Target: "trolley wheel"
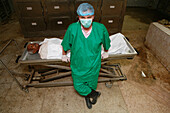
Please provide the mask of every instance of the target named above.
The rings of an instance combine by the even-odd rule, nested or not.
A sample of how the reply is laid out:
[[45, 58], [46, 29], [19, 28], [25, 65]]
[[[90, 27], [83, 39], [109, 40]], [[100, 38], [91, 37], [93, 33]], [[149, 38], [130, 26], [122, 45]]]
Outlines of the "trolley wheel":
[[105, 85], [107, 88], [111, 88], [113, 84], [113, 82], [111, 80], [110, 82], [106, 82]]
[[27, 93], [29, 93], [29, 91], [27, 87], [26, 86], [25, 84], [22, 88], [23, 91]]
[[27, 93], [29, 93], [29, 90], [27, 88], [22, 90], [25, 91]]

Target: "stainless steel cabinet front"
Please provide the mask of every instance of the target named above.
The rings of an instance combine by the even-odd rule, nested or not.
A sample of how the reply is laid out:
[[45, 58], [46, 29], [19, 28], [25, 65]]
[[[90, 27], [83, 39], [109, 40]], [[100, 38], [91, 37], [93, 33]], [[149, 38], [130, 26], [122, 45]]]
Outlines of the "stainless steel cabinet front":
[[116, 28], [108, 28], [109, 35], [112, 35], [116, 33], [120, 32], [119, 28], [115, 27]]
[[20, 3], [16, 3], [20, 16], [21, 17], [36, 17], [43, 16], [43, 10], [42, 6], [40, 2], [18, 2]]
[[70, 16], [73, 15], [74, 11], [74, 7], [73, 2], [72, 2], [69, 0], [46, 0], [45, 3], [46, 10], [45, 11], [48, 16], [64, 16], [62, 15], [66, 16]]
[[48, 20], [47, 25], [48, 23], [47, 28], [49, 30], [66, 30], [68, 27], [72, 22], [71, 17], [66, 16], [64, 17], [48, 17], [47, 20]]
[[105, 25], [110, 35], [111, 34], [116, 33], [121, 31], [120, 28], [120, 18], [119, 17], [111, 16], [103, 16], [101, 19], [101, 23]]
[[103, 16], [101, 19], [101, 23], [103, 23], [106, 27], [107, 25], [107, 28], [119, 27], [119, 25], [120, 21], [119, 23], [120, 19], [119, 17], [107, 16]]
[[46, 30], [46, 25], [44, 21], [44, 18], [40, 17], [37, 17], [33, 18], [23, 18], [20, 20], [21, 24], [21, 26], [24, 30], [24, 32], [31, 32], [42, 31]]
[[121, 15], [124, 1], [122, 0], [103, 0], [102, 7], [101, 8], [102, 12], [102, 16], [110, 15], [114, 16], [115, 15]]

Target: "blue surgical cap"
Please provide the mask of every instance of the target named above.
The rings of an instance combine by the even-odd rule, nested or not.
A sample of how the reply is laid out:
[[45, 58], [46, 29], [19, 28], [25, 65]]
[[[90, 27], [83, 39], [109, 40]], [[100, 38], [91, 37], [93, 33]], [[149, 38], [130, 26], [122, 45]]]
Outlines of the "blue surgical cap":
[[81, 3], [77, 9], [77, 13], [80, 17], [81, 16], [94, 15], [94, 10], [93, 6], [88, 3], [82, 3], [82, 5]]

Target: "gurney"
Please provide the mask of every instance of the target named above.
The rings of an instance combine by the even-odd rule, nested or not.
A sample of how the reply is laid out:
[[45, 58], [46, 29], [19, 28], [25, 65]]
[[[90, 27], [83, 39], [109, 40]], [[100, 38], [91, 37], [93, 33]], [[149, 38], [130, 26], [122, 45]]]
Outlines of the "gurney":
[[[33, 43], [41, 43], [41, 41], [34, 41], [32, 42], [28, 42], [26, 46], [24, 51], [21, 56], [18, 60], [18, 63], [23, 66], [28, 66], [30, 74], [27, 74], [26, 79], [27, 77], [27, 81], [22, 86], [20, 83], [14, 76], [14, 78], [22, 90], [27, 91], [28, 91], [28, 87], [36, 87], [34, 88], [49, 87], [68, 86], [72, 86], [73, 84], [72, 79], [66, 80], [63, 78], [70, 77], [71, 79], [71, 72], [70, 63], [66, 63], [61, 61], [61, 59], [41, 59], [39, 54], [38, 53], [34, 54], [29, 54], [26, 48], [28, 44]], [[124, 80], [126, 80], [127, 79], [125, 75], [122, 73], [120, 64], [108, 64], [111, 60], [118, 59], [133, 59], [134, 57], [137, 53], [130, 43], [128, 41], [126, 37], [123, 37], [123, 39], [126, 43], [129, 49], [127, 53], [121, 54], [109, 54], [109, 58], [105, 59], [107, 60], [102, 60], [100, 73], [99, 74], [99, 78], [98, 82], [101, 83], [101, 82], [105, 82], [107, 87], [111, 87], [113, 81]], [[8, 72], [11, 74], [13, 74], [9, 71], [7, 67]], [[37, 72], [38, 72], [38, 74], [34, 74]]]
[[[108, 60], [115, 59], [120, 59], [125, 58], [132, 59], [137, 53], [130, 43], [129, 43], [127, 38], [122, 35], [121, 33], [117, 33], [117, 34], [110, 36], [111, 42], [111, 47], [109, 47], [114, 49], [109, 49], [109, 56]], [[45, 63], [49, 62], [47, 63], [54, 62], [61, 62], [61, 57], [57, 57], [54, 59], [44, 59], [40, 58], [40, 55], [38, 54], [29, 54], [27, 50], [25, 48], [25, 50], [20, 59], [19, 62], [23, 64], [27, 64], [31, 63], [29, 64], [38, 63]], [[122, 46], [123, 45], [119, 45], [122, 44], [123, 44], [122, 42], [123, 40], [125, 44], [126, 42], [126, 45], [128, 49], [125, 51], [126, 48], [124, 48], [118, 47], [118, 46]], [[35, 41], [27, 43], [27, 45], [31, 43], [42, 43], [42, 41]], [[117, 46], [117, 49], [115, 50], [115, 46], [114, 46], [117, 41], [122, 41], [118, 43], [121, 43], [118, 45]], [[122, 38], [122, 40], [112, 40], [116, 38], [118, 38], [116, 39]], [[122, 50], [121, 54], [120, 51], [120, 50]], [[60, 53], [62, 52], [57, 51]], [[56, 40], [51, 40], [54, 41]], [[113, 45], [114, 47], [112, 47]], [[53, 48], [52, 46], [51, 48]], [[53, 50], [52, 52], [54, 52]], [[62, 56], [61, 54], [60, 56]], [[112, 37], [113, 36], [115, 37]], [[120, 37], [117, 37], [118, 36]]]

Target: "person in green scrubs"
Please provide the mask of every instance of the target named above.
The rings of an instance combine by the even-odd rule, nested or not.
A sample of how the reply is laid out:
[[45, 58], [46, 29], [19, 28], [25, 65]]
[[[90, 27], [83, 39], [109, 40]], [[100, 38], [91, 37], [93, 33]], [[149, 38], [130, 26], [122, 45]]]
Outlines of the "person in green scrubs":
[[[93, 22], [94, 16], [94, 10], [93, 6], [87, 3], [83, 3], [81, 4], [80, 4], [77, 10], [78, 18], [79, 16], [79, 21], [71, 24], [68, 28], [65, 34], [64, 38], [62, 42], [63, 52], [62, 61], [66, 61], [64, 62], [71, 61], [70, 66], [72, 71], [72, 75], [74, 87], [77, 92], [81, 95], [85, 97], [86, 104], [89, 109], [91, 109], [93, 104], [97, 103], [97, 98], [99, 97], [101, 93], [97, 91], [96, 91], [98, 80], [99, 73], [101, 66], [101, 58], [104, 58], [103, 59], [108, 57], [108, 53], [107, 52], [110, 47], [110, 41], [108, 32], [106, 28], [103, 24], [97, 22]], [[71, 50], [71, 55], [70, 59], [66, 56], [67, 50]], [[101, 46], [103, 45], [105, 51], [101, 56]]]

